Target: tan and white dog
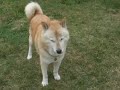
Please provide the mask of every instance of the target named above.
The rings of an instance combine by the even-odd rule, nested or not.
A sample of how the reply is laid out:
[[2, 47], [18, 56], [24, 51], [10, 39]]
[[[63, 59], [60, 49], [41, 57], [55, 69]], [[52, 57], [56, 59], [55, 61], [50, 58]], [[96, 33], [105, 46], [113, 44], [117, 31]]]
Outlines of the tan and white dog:
[[27, 4], [25, 8], [25, 13], [28, 19], [30, 24], [29, 29], [29, 47], [27, 59], [31, 59], [32, 57], [32, 46], [34, 42], [34, 44], [36, 49], [40, 57], [40, 61], [43, 78], [42, 83], [43, 87], [44, 86], [48, 85], [48, 80], [47, 69], [49, 64], [52, 63], [53, 63], [54, 68], [53, 71], [54, 79], [56, 80], [60, 80], [60, 75], [58, 73], [59, 67], [64, 57], [66, 50], [67, 43], [69, 39], [69, 33], [66, 25], [65, 20], [57, 21], [59, 20], [50, 20], [47, 16], [43, 14], [42, 10], [39, 4], [35, 2], [30, 2], [32, 3]]

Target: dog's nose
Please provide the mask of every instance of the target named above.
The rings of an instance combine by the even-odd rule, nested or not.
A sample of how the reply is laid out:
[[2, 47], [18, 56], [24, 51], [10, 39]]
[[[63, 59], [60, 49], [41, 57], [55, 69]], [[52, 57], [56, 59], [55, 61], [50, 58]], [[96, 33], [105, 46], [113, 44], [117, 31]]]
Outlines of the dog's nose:
[[61, 49], [57, 49], [56, 51], [59, 55], [60, 53], [61, 55], [62, 51]]

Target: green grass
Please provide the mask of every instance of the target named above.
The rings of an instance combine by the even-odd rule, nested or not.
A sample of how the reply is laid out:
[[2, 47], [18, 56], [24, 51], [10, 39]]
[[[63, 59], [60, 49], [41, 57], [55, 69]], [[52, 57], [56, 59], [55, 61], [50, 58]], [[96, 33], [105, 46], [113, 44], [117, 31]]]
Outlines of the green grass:
[[46, 87], [42, 87], [41, 84], [42, 77], [39, 62], [39, 58], [35, 50], [33, 52], [33, 57], [31, 61], [29, 61], [26, 59], [28, 47], [28, 22], [24, 13], [24, 9], [25, 5], [30, 1], [28, 0], [1, 0], [0, 3], [0, 89], [7, 90], [19, 90], [17, 89], [24, 90], [120, 90], [120, 4], [119, 0], [41, 0], [37, 0], [40, 4], [45, 14], [52, 18], [61, 19], [65, 17], [67, 18], [67, 23], [70, 34], [70, 39], [66, 55], [61, 66], [60, 70], [60, 74], [62, 78], [60, 81], [54, 81], [52, 74], [52, 66], [51, 64], [48, 72], [49, 76], [49, 85]]

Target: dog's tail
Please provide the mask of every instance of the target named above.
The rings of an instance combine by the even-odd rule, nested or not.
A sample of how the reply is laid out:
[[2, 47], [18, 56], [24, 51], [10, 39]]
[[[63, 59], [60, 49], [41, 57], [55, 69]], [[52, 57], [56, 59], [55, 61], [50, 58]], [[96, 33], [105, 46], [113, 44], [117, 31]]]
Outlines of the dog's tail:
[[38, 14], [43, 14], [43, 12], [39, 4], [35, 2], [31, 2], [27, 4], [25, 8], [25, 13], [28, 19], [31, 20], [33, 16], [34, 18], [35, 14], [40, 13]]

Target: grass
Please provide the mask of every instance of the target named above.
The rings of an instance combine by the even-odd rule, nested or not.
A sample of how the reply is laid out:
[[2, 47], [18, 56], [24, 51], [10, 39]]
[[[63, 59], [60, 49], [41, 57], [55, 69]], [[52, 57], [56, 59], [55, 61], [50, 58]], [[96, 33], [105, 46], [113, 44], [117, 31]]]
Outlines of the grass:
[[34, 49], [32, 61], [29, 61], [26, 59], [28, 47], [28, 23], [26, 17], [24, 13], [24, 9], [25, 5], [30, 1], [28, 0], [21, 0], [17, 1], [13, 0], [1, 0], [0, 3], [0, 89], [9, 90], [19, 90], [17, 89], [24, 90], [119, 90], [120, 88], [120, 4], [119, 0], [41, 0], [37, 0], [40, 4], [45, 14], [52, 18], [60, 19], [66, 17], [67, 21], [68, 28], [70, 32], [70, 41], [68, 46], [66, 55], [60, 69], [60, 74], [62, 78], [60, 81], [54, 81], [52, 74], [52, 66], [51, 64], [48, 72], [49, 76], [49, 85], [46, 87], [42, 87], [41, 84], [42, 77], [39, 62], [39, 58]]

